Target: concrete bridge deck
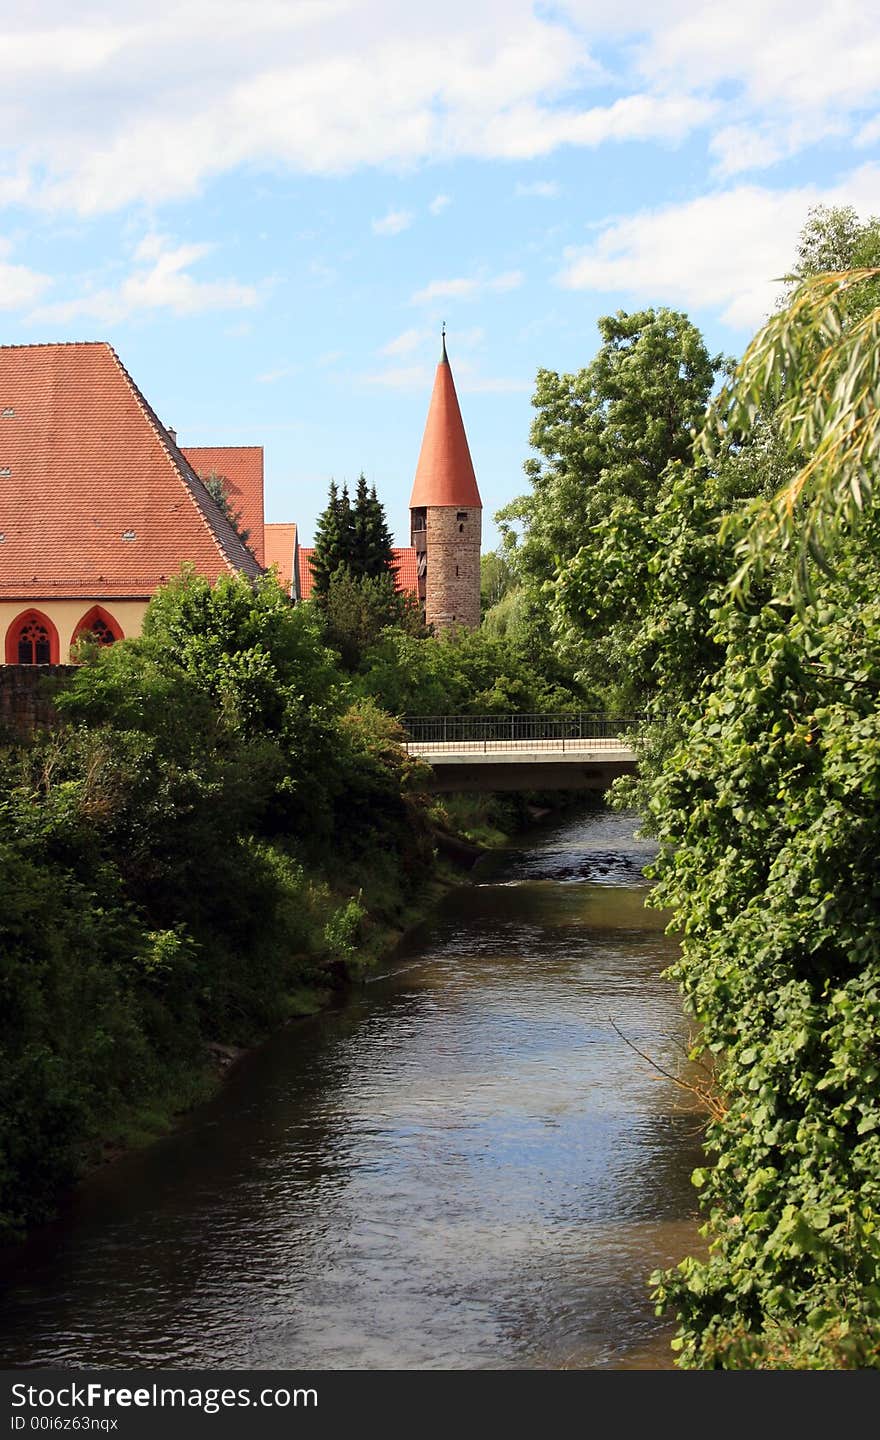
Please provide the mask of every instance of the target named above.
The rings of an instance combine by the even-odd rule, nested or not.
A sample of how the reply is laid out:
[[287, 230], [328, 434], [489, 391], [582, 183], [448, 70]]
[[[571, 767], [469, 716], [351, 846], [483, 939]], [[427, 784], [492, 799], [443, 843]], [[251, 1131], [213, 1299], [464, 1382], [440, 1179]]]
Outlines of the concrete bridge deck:
[[636, 754], [621, 737], [565, 735], [555, 738], [506, 739], [495, 737], [440, 740], [408, 740], [405, 745], [409, 753], [422, 759], [433, 771], [432, 789], [439, 792], [462, 790], [472, 791], [569, 789], [604, 791], [618, 775], [632, 773], [636, 770]]

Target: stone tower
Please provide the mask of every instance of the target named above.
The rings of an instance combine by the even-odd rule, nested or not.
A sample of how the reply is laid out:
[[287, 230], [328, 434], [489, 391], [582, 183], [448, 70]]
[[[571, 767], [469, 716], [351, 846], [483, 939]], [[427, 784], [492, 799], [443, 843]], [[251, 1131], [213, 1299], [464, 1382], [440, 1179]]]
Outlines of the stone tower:
[[424, 609], [425, 620], [436, 632], [454, 625], [476, 627], [480, 621], [480, 558], [482, 505], [446, 349], [444, 327], [441, 359], [438, 365], [410, 503], [412, 543], [417, 553], [419, 596]]

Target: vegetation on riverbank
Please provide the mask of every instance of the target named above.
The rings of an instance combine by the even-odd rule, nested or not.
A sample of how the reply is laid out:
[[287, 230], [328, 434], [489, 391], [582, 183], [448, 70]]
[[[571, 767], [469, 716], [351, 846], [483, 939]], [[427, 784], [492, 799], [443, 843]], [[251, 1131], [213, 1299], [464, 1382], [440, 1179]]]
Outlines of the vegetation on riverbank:
[[[83, 663], [57, 701], [62, 727], [6, 746], [0, 828], [4, 883], [0, 896], [0, 984], [4, 997], [0, 1099], [0, 1235], [8, 1239], [52, 1212], [58, 1193], [89, 1163], [157, 1134], [216, 1083], [218, 1064], [296, 1015], [312, 1012], [371, 965], [433, 902], [457, 865], [473, 864], [483, 842], [520, 827], [528, 812], [519, 797], [481, 801], [469, 843], [465, 816], [424, 793], [422, 767], [399, 746], [400, 726], [387, 709], [401, 698], [396, 680], [389, 700], [328, 643], [327, 617], [319, 605], [293, 606], [271, 576], [254, 588], [242, 579], [221, 580], [215, 587], [186, 571], [152, 600], [140, 639], [83, 651]], [[514, 685], [497, 661], [508, 652], [489, 637], [416, 638], [406, 626], [384, 634], [381, 643], [397, 660], [383, 675], [401, 677], [418, 645], [412, 682], [429, 671], [443, 695], [462, 694], [478, 673]]]
[[[678, 1313], [678, 1363], [691, 1368], [880, 1368], [880, 1100], [877, 1083], [880, 1018], [880, 903], [876, 867], [880, 827], [880, 609], [877, 599], [880, 527], [874, 502], [878, 454], [877, 360], [880, 320], [880, 222], [859, 223], [852, 211], [819, 212], [805, 227], [789, 307], [768, 325], [707, 422], [693, 408], [710, 379], [705, 356], [682, 318], [652, 311], [605, 329], [599, 359], [578, 377], [545, 377], [538, 392], [536, 493], [507, 512], [524, 524], [518, 606], [536, 615], [548, 603], [560, 648], [609, 706], [631, 702], [651, 717], [639, 741], [639, 780], [617, 785], [619, 800], [638, 804], [661, 844], [653, 902], [671, 909], [683, 952], [674, 969], [720, 1087], [706, 1139], [707, 1163], [695, 1176], [705, 1211], [709, 1255], [653, 1277], [657, 1303]], [[565, 526], [574, 485], [587, 493], [578, 510], [595, 516], [591, 532], [573, 543]], [[670, 373], [677, 431], [663, 426], [652, 377]], [[690, 426], [705, 438], [692, 448]]]
[[351, 693], [308, 607], [291, 608], [278, 584], [223, 580], [215, 588], [187, 573], [153, 599], [141, 639], [94, 652], [58, 702], [66, 727], [6, 751], [0, 830], [4, 878], [0, 910], [4, 1027], [0, 1101], [0, 1208], [6, 1236], [51, 1212], [57, 1193], [100, 1148], [153, 1130], [203, 1091], [211, 1065], [209, 1045], [245, 1046], [340, 984], [404, 924], [434, 875], [434, 848], [417, 766], [396, 743], [397, 724], [374, 703]]

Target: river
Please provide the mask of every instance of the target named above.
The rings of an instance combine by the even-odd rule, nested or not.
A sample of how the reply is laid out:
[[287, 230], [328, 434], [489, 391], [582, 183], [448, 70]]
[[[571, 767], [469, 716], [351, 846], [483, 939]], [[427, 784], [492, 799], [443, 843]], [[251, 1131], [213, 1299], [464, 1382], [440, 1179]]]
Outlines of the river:
[[675, 987], [659, 975], [676, 953], [662, 915], [644, 908], [649, 844], [634, 838], [635, 818], [595, 812], [536, 829], [517, 847], [482, 860], [471, 883], [451, 891], [379, 974], [337, 1008], [289, 1027], [236, 1065], [218, 1097], [191, 1114], [172, 1135], [97, 1172], [71, 1197], [58, 1220], [40, 1230], [4, 1264], [0, 1351], [6, 1366], [270, 1368], [274, 1369], [671, 1368], [670, 1325], [654, 1318], [646, 1276], [698, 1246], [691, 1170], [699, 1161], [699, 1119], [685, 1094], [644, 1061], [613, 1028], [667, 1069], [679, 1071], [686, 1029]]

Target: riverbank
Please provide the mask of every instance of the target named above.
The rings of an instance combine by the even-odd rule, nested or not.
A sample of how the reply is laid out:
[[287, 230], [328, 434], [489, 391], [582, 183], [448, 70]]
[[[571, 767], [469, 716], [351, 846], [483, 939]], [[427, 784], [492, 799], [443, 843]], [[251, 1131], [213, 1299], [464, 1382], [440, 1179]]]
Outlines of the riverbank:
[[699, 1159], [697, 1118], [682, 1095], [619, 1039], [607, 1017], [671, 1070], [687, 1033], [673, 987], [659, 977], [677, 948], [657, 913], [645, 909], [642, 867], [652, 847], [632, 837], [636, 821], [604, 812], [535, 824], [449, 889], [422, 925], [407, 933], [389, 961], [319, 1014], [282, 1029], [229, 1067], [225, 1084], [155, 1144], [134, 1150], [92, 1176], [3, 1268], [0, 1340], [10, 1365], [143, 1368], [498, 1369], [670, 1368], [669, 1326], [653, 1315], [647, 1276], [658, 1266], [674, 1262], [698, 1244], [690, 1172]]
[[[328, 879], [329, 863], [306, 871], [276, 847], [262, 846], [258, 863], [281, 888], [275, 916], [251, 917], [239, 979], [233, 953], [220, 955], [218, 1007], [205, 1003], [210, 991], [196, 996], [186, 974], [211, 976], [210, 951], [193, 943], [182, 926], [155, 933], [119, 902], [117, 912], [125, 920], [114, 941], [119, 959], [110, 967], [99, 957], [84, 974], [93, 998], [85, 1010], [82, 990], [45, 1008], [42, 1072], [34, 1081], [37, 1099], [15, 1090], [16, 1072], [7, 1072], [3, 1094], [8, 1153], [22, 1158], [7, 1176], [6, 1220], [0, 1229], [4, 1243], [17, 1243], [31, 1226], [51, 1217], [59, 1200], [81, 1177], [159, 1139], [218, 1091], [238, 1061], [277, 1032], [330, 1008], [390, 958], [409, 932], [425, 920], [448, 889], [463, 883], [480, 857], [547, 811], [520, 797], [481, 797], [428, 809], [422, 824], [433, 823], [429, 838], [400, 843], [397, 854], [381, 851], [339, 868], [333, 882]], [[64, 964], [70, 911], [53, 944], [63, 984], [73, 986], [79, 957], [72, 935], [72, 960]], [[130, 958], [146, 944], [151, 948], [140, 965]], [[97, 1047], [104, 1030], [108, 1037], [105, 1060]]]
[[[575, 808], [570, 799], [537, 804], [535, 796], [491, 795], [450, 795], [434, 817], [433, 837], [437, 857], [432, 877], [422, 888], [418, 902], [390, 894], [386, 876], [377, 896], [371, 896], [369, 886], [359, 888], [355, 898], [348, 889], [326, 895], [328, 915], [355, 901], [360, 910], [356, 946], [346, 945], [346, 955], [330, 956], [322, 969], [324, 983], [300, 986], [286, 993], [284, 1018], [240, 1045], [217, 1037], [206, 1042], [201, 1062], [169, 1066], [167, 1090], [134, 1107], [110, 1134], [97, 1138], [84, 1148], [77, 1178], [81, 1179], [135, 1149], [152, 1144], [182, 1122], [193, 1110], [219, 1092], [236, 1064], [281, 1030], [317, 1015], [336, 1003], [391, 958], [412, 932], [425, 922], [449, 890], [468, 883], [470, 873], [481, 858], [501, 847], [530, 826]], [[574, 803], [583, 808], [583, 796]], [[396, 911], [393, 921], [386, 918]]]
[[[392, 957], [406, 937], [427, 919], [444, 895], [457, 885], [467, 883], [467, 873], [486, 848], [460, 840], [462, 849], [457, 857], [446, 849], [446, 842], [456, 837], [436, 834], [440, 855], [431, 879], [424, 885], [419, 902], [390, 896], [386, 879], [375, 897], [361, 885], [354, 896], [349, 888], [326, 894], [328, 914], [337, 913], [353, 902], [359, 908], [357, 943], [345, 943], [344, 954], [328, 955], [312, 985], [300, 985], [284, 994], [284, 1018], [251, 1036], [243, 1045], [219, 1037], [206, 1040], [201, 1058], [169, 1065], [166, 1088], [141, 1105], [134, 1105], [109, 1134], [97, 1137], [82, 1150], [76, 1182], [135, 1150], [150, 1145], [164, 1136], [222, 1089], [234, 1066], [282, 1030], [308, 1020], [337, 1003]], [[388, 919], [389, 910], [396, 911], [393, 921]]]

